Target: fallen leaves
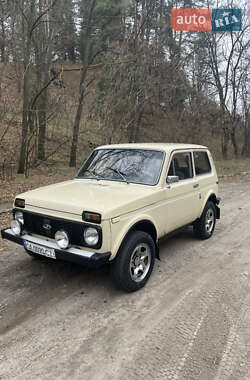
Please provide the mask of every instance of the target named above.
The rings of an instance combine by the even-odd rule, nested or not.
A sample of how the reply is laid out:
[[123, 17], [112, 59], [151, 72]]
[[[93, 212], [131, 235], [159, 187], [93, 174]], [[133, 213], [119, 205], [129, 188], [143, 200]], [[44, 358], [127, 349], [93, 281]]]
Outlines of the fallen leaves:
[[[74, 178], [77, 169], [73, 169], [66, 167], [59, 167], [55, 165], [52, 167], [46, 167], [34, 169], [30, 171], [30, 176], [26, 178], [22, 175], [16, 175], [12, 181], [2, 181], [0, 184], [0, 204], [2, 204], [2, 208], [7, 208], [5, 203], [13, 202], [14, 198], [19, 194], [29, 190], [54, 183]], [[12, 217], [12, 213], [5, 213], [0, 215], [0, 230], [1, 230], [10, 226], [10, 222]], [[0, 238], [0, 252], [5, 250], [8, 246], [9, 242]]]
[[[11, 213], [7, 213], [3, 214], [0, 214], [0, 230], [1, 230], [10, 226], [10, 222], [12, 217]], [[0, 237], [0, 251], [4, 251], [8, 246], [8, 241], [6, 240], [2, 240]]]
[[77, 171], [75, 168], [61, 167], [55, 165], [52, 167], [46, 167], [34, 169], [30, 170], [30, 174], [28, 178], [23, 175], [15, 175], [11, 181], [0, 181], [0, 203], [13, 202], [14, 198], [19, 194], [29, 190], [55, 183], [74, 178]]

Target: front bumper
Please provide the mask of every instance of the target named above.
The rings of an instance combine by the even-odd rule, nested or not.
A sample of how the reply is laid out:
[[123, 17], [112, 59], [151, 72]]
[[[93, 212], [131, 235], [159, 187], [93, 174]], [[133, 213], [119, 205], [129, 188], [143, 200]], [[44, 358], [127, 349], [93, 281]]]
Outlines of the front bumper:
[[108, 262], [111, 255], [111, 252], [101, 253], [97, 253], [75, 248], [68, 248], [67, 250], [63, 250], [59, 249], [56, 243], [49, 241], [29, 235], [25, 234], [21, 236], [14, 235], [11, 229], [6, 229], [1, 231], [1, 235], [3, 239], [7, 239], [20, 245], [24, 246], [24, 241], [26, 240], [44, 247], [51, 248], [55, 250], [56, 259], [59, 260], [67, 261], [83, 265], [90, 267], [99, 267], [104, 264]]

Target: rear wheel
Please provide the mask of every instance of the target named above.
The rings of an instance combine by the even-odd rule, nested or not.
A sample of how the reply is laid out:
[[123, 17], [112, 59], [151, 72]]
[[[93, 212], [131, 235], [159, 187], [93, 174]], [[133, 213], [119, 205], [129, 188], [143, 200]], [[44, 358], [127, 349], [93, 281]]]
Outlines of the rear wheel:
[[214, 203], [210, 201], [208, 201], [205, 206], [201, 216], [193, 225], [194, 233], [197, 237], [203, 239], [207, 239], [211, 237], [213, 233], [215, 227], [216, 221], [216, 209]]
[[152, 272], [155, 259], [155, 243], [150, 235], [142, 231], [132, 231], [126, 239], [126, 240], [122, 245], [114, 262], [111, 268], [113, 277], [120, 288], [128, 292], [132, 292], [138, 290], [144, 286], [148, 280]]

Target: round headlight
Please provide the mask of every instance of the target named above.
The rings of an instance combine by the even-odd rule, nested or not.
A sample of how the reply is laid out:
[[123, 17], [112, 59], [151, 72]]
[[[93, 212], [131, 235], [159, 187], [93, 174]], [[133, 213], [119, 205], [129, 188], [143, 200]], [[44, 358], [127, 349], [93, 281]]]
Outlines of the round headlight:
[[21, 234], [21, 223], [20, 225], [19, 221], [15, 220], [12, 220], [11, 223], [11, 229], [15, 236], [16, 234], [17, 236]]
[[17, 211], [16, 213], [15, 211], [15, 220], [16, 220], [21, 224], [23, 225], [24, 223], [23, 213], [21, 211]]
[[90, 246], [96, 246], [99, 240], [99, 236], [98, 232], [95, 228], [89, 227], [84, 230], [84, 239], [86, 243]]
[[59, 248], [64, 249], [68, 248], [69, 244], [69, 239], [68, 235], [65, 231], [61, 230], [60, 230], [56, 232], [55, 237], [56, 242]]

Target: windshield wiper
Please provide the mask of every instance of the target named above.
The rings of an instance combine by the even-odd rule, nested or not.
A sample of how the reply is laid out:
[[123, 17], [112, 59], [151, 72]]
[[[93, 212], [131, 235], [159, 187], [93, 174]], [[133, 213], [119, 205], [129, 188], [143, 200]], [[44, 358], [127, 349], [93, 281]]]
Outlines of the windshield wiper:
[[89, 173], [94, 176], [97, 180], [101, 180], [99, 179], [104, 178], [99, 174], [97, 173], [93, 170], [86, 169], [85, 168], [84, 173]]
[[115, 169], [111, 167], [107, 167], [104, 169], [106, 169], [110, 170], [119, 175], [120, 175], [121, 178], [128, 184], [129, 184], [129, 182], [126, 177], [124, 173], [120, 172], [119, 169]]

